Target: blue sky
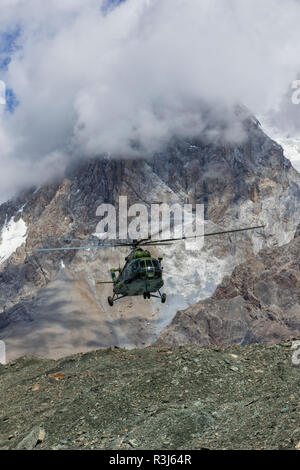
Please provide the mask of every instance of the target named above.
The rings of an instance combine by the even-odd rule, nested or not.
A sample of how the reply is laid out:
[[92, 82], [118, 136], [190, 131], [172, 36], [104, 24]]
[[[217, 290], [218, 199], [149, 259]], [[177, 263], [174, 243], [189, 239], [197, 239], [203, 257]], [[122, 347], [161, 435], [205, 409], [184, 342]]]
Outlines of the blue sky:
[[[244, 137], [233, 111], [235, 103], [243, 102], [254, 114], [260, 115], [276, 105], [299, 72], [300, 44], [300, 3], [293, 0], [252, 0], [223, 2], [204, 0], [73, 0], [59, 2], [59, 0], [0, 0], [0, 77], [7, 85], [7, 107], [0, 106], [0, 194], [11, 194], [23, 187], [38, 185], [63, 174], [65, 167], [75, 159], [110, 153], [119, 156], [132, 154], [132, 142], [138, 142], [148, 154], [159, 149], [174, 136], [186, 138], [197, 135], [207, 128], [212, 129], [209, 137], [214, 138], [220, 131], [219, 122], [226, 122], [225, 139], [239, 143]], [[212, 109], [212, 113], [206, 113], [207, 105]]]
[[12, 53], [15, 49], [15, 43], [17, 38], [19, 34], [19, 29], [16, 28], [14, 31], [10, 32], [6, 32], [0, 33], [0, 69], [6, 69], [10, 61], [10, 57]]
[[119, 4], [124, 2], [125, 1], [127, 0], [107, 0], [107, 2], [106, 3], [111, 5], [113, 6], [117, 6]]
[[[20, 28], [16, 27], [13, 31], [0, 33], [0, 79], [2, 78], [1, 75], [4, 74], [11, 60], [11, 56], [18, 48], [17, 44], [17, 40], [20, 34]], [[16, 97], [12, 89], [11, 89], [7, 83], [6, 98], [6, 110], [12, 113], [17, 106], [18, 102]]]
[[[0, 80], [3, 79], [2, 77], [5, 73], [11, 60], [12, 55], [20, 46], [17, 44], [21, 31], [20, 27], [16, 26], [14, 30], [8, 31], [0, 32]], [[6, 111], [12, 114], [18, 105], [18, 100], [12, 88], [9, 87], [9, 84], [5, 84], [7, 85], [6, 94]], [[104, 10], [115, 7], [127, 0], [106, 0], [103, 6]]]

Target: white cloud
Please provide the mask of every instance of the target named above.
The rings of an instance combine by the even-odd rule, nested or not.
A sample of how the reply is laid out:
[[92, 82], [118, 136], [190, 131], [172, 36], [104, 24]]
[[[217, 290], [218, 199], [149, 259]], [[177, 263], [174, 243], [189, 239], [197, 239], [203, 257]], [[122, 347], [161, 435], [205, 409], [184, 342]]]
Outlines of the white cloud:
[[80, 156], [103, 153], [128, 154], [132, 142], [139, 142], [151, 151], [173, 134], [190, 135], [202, 130], [206, 123], [205, 104], [212, 105], [214, 116], [224, 116], [229, 124], [226, 137], [240, 138], [240, 129], [230, 107], [234, 104], [242, 101], [255, 113], [262, 114], [264, 110], [276, 104], [298, 73], [300, 55], [299, 2], [295, 0], [176, 0], [128, 0], [107, 14], [101, 10], [102, 0], [0, 0], [0, 30], [9, 30], [17, 25], [21, 26], [20, 44], [22, 48], [14, 54], [7, 72], [1, 77], [15, 92], [20, 103], [14, 115], [0, 115], [0, 187], [4, 194], [25, 184], [39, 183], [48, 176], [45, 172], [49, 167], [54, 168], [51, 174], [63, 170], [67, 161], [66, 155]]

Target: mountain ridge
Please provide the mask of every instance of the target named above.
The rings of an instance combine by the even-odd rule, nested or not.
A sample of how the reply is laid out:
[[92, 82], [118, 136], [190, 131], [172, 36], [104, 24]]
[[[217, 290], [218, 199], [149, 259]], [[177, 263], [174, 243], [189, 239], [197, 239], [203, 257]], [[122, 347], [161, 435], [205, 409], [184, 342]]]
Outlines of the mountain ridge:
[[[96, 347], [120, 346], [141, 347], [150, 344], [159, 333], [172, 319], [176, 312], [212, 295], [224, 276], [231, 274], [233, 268], [265, 247], [285, 244], [293, 238], [300, 219], [300, 176], [285, 157], [280, 146], [267, 137], [252, 116], [242, 120], [247, 139], [241, 144], [210, 143], [196, 139], [175, 141], [152, 158], [129, 160], [95, 159], [78, 163], [62, 181], [24, 192], [15, 199], [0, 206], [0, 228], [2, 232], [11, 219], [17, 222], [22, 219], [27, 226], [26, 241], [6, 261], [0, 264], [0, 338], [6, 341], [12, 358], [25, 352], [49, 356], [60, 350], [62, 355]], [[118, 195], [127, 195], [129, 205], [140, 201], [149, 205], [154, 201], [204, 203], [207, 231], [253, 225], [266, 225], [265, 231], [218, 237], [213, 240], [206, 240], [204, 248], [200, 253], [185, 252], [182, 244], [164, 248], [164, 276], [168, 302], [162, 306], [154, 302], [142, 303], [133, 298], [124, 299], [115, 309], [109, 311], [106, 300], [110, 288], [97, 286], [95, 281], [108, 279], [110, 267], [123, 262], [127, 250], [93, 250], [89, 252], [34, 254], [32, 249], [44, 246], [55, 246], [59, 237], [68, 237], [91, 241], [98, 222], [96, 210], [100, 203], [109, 202], [118, 207]]]

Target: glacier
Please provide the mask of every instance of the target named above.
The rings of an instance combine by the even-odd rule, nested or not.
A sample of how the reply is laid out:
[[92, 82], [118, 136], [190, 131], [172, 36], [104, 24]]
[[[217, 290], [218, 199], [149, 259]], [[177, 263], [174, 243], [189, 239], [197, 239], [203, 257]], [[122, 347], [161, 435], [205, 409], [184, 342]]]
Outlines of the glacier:
[[21, 246], [26, 242], [27, 226], [23, 219], [21, 218], [17, 221], [15, 221], [15, 217], [12, 217], [9, 221], [5, 223], [2, 229], [1, 234], [0, 241], [0, 265], [4, 262]]

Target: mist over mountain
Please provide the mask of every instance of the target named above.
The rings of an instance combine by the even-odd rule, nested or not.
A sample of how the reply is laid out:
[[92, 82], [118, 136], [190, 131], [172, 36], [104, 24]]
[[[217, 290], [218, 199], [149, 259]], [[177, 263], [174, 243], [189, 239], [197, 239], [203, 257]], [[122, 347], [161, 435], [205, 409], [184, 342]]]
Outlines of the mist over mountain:
[[3, 0], [0, 8], [0, 75], [15, 98], [10, 110], [2, 110], [0, 117], [0, 174], [1, 201], [19, 190], [53, 181], [62, 176], [71, 162], [101, 155], [132, 158], [149, 155], [165, 146], [173, 136], [190, 139], [203, 132], [211, 142], [220, 137], [227, 142], [242, 142], [246, 137], [234, 111], [236, 104], [243, 103], [256, 115], [260, 115], [270, 108], [274, 109], [299, 72], [300, 43], [298, 23], [300, 5], [298, 0], [237, 1], [193, 0], [186, 2], [179, 0], [127, 0], [121, 3], [101, 0], [71, 0], [67, 2], [34, 0]]

